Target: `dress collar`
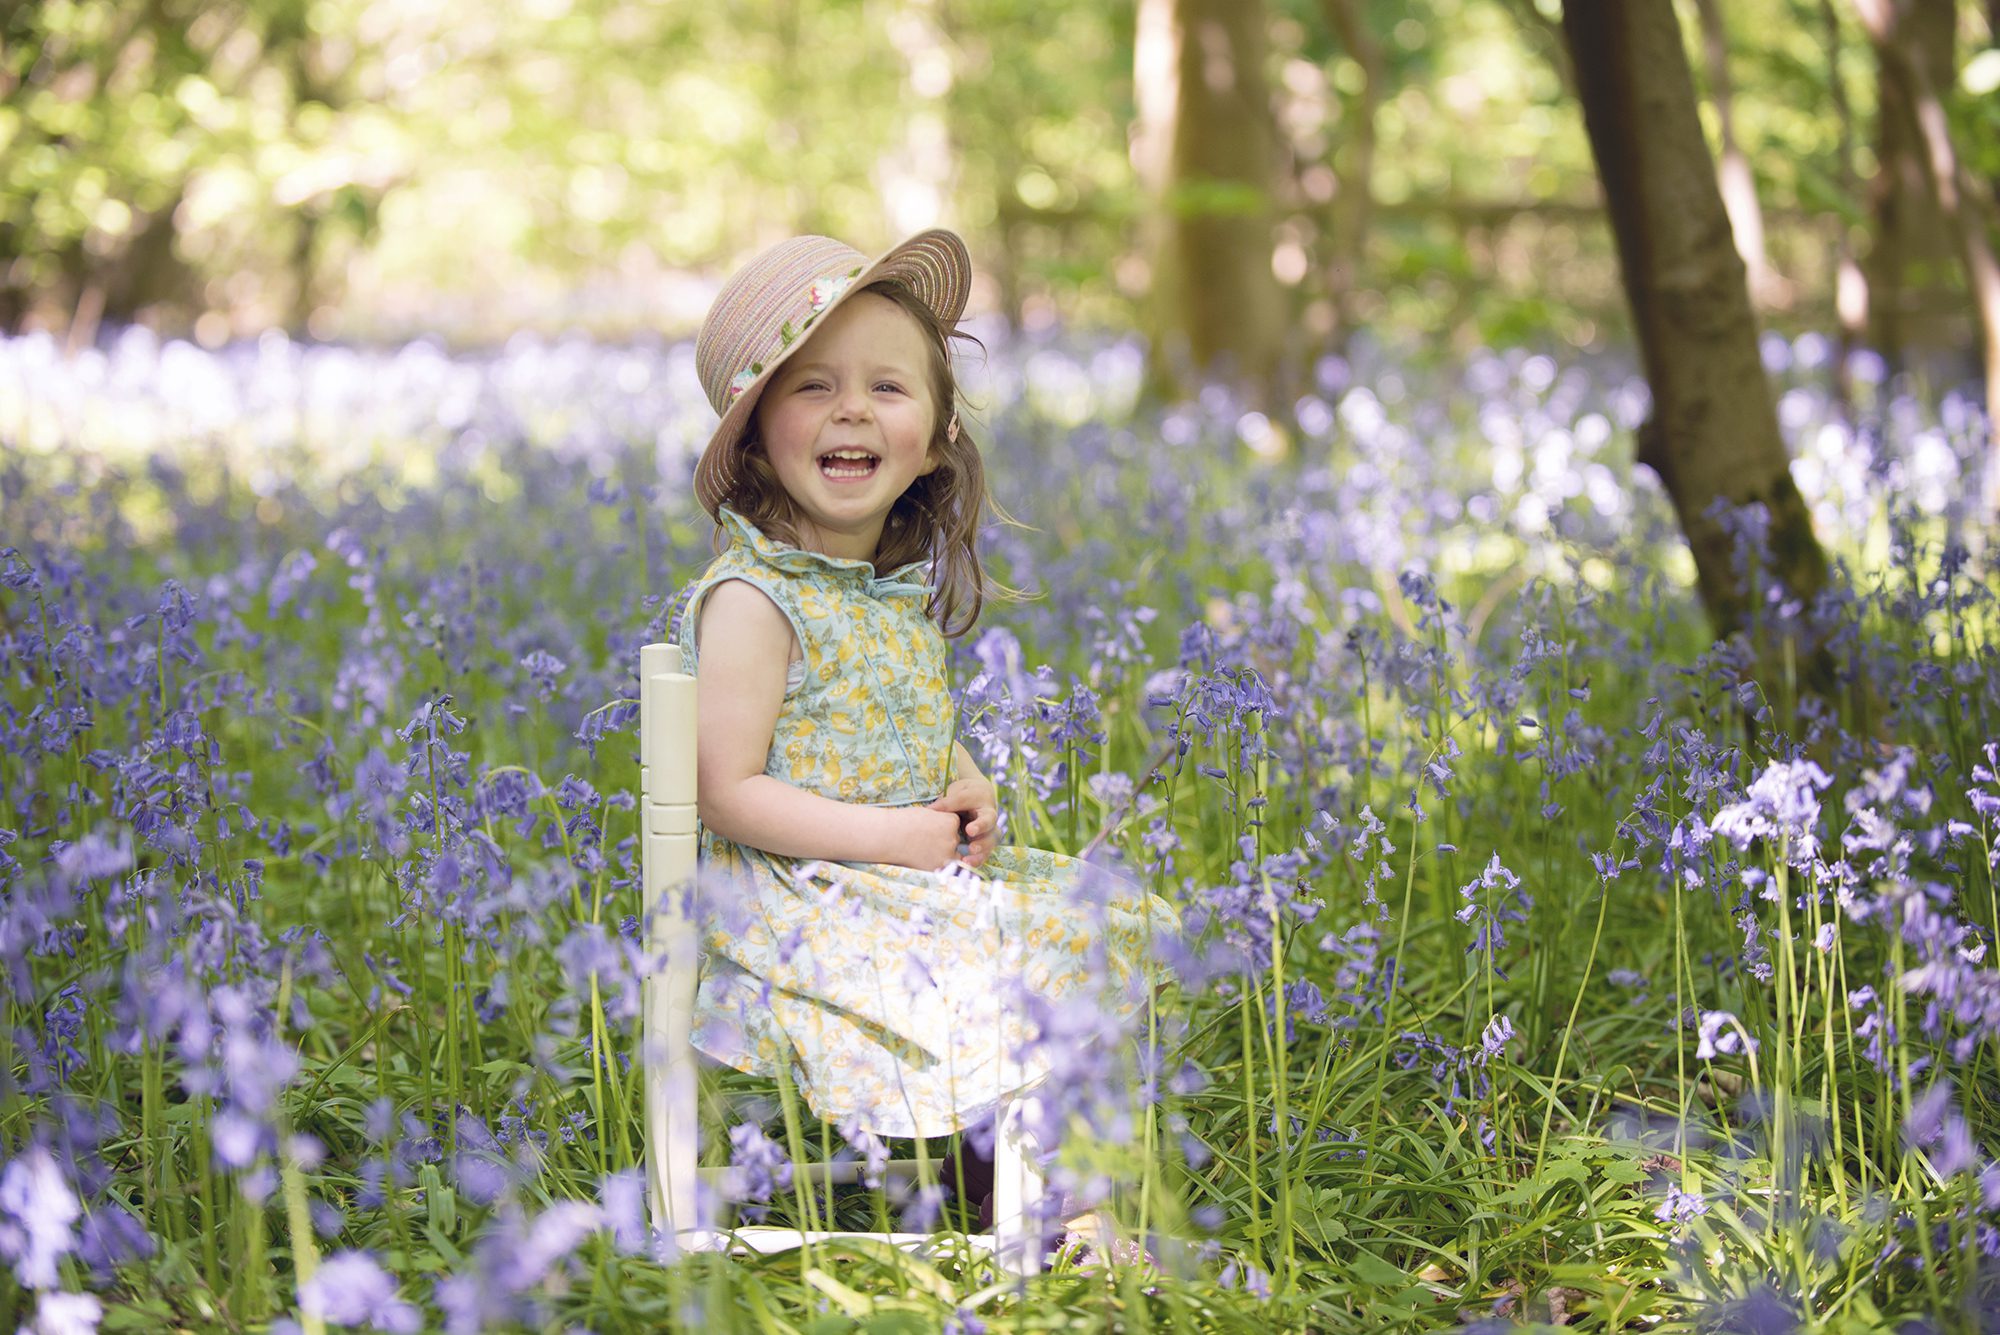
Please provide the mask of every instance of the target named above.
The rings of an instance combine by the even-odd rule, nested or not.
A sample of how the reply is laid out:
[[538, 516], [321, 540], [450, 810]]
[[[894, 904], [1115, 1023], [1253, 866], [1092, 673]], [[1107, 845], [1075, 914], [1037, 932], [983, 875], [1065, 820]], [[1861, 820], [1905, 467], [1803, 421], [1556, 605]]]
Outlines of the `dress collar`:
[[900, 595], [929, 595], [936, 587], [920, 578], [930, 563], [922, 560], [908, 563], [884, 575], [877, 575], [872, 563], [854, 558], [842, 558], [782, 544], [767, 536], [731, 507], [724, 505], [718, 508], [720, 523], [759, 560], [770, 567], [792, 574], [802, 574], [825, 569], [846, 578], [859, 580], [869, 595], [878, 598]]

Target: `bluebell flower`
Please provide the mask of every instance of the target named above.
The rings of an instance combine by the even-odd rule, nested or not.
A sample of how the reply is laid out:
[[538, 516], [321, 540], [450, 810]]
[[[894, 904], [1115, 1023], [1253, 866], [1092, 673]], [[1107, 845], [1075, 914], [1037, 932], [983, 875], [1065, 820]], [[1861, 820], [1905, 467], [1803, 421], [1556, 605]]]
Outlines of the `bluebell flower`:
[[93, 1294], [45, 1290], [37, 1295], [35, 1312], [32, 1321], [20, 1328], [20, 1335], [95, 1335], [103, 1315], [102, 1301]]
[[415, 1335], [422, 1327], [422, 1315], [415, 1306], [397, 1295], [397, 1280], [382, 1268], [371, 1252], [345, 1249], [321, 1258], [311, 1278], [301, 1284], [299, 1294], [301, 1309], [335, 1326], [367, 1326], [395, 1335]]
[[790, 1187], [794, 1169], [790, 1156], [758, 1127], [749, 1123], [740, 1123], [730, 1128], [731, 1154], [730, 1167], [725, 1176], [725, 1191], [729, 1199], [737, 1202], [760, 1203], [768, 1201], [772, 1195]]
[[1525, 922], [1533, 900], [1520, 887], [1520, 878], [1503, 866], [1496, 851], [1485, 869], [1461, 889], [1460, 894], [1468, 903], [1453, 915], [1462, 923], [1479, 922], [1474, 941], [1466, 947], [1466, 953], [1485, 952], [1493, 962], [1495, 973], [1503, 979], [1508, 975], [1497, 966], [1498, 955], [1508, 946], [1504, 926], [1509, 922]]
[[878, 1189], [882, 1186], [884, 1170], [889, 1158], [888, 1145], [871, 1130], [861, 1125], [859, 1119], [851, 1117], [841, 1121], [837, 1126], [847, 1148], [860, 1156], [862, 1163], [862, 1178], [864, 1185], [871, 1189]]
[[1710, 1060], [1719, 1055], [1727, 1055], [1746, 1050], [1754, 1053], [1761, 1046], [1757, 1040], [1745, 1036], [1733, 1014], [1725, 1011], [1703, 1011], [1699, 1017], [1697, 1060]]
[[1654, 1213], [1654, 1218], [1664, 1223], [1679, 1226], [1707, 1213], [1709, 1208], [1705, 1197], [1699, 1192], [1685, 1192], [1674, 1184], [1669, 1184], [1665, 1198]]
[[633, 1169], [606, 1174], [599, 1182], [599, 1195], [604, 1223], [612, 1230], [614, 1242], [620, 1251], [635, 1255], [645, 1248], [648, 1236], [646, 1184], [643, 1172]]
[[54, 1157], [40, 1145], [32, 1144], [0, 1169], [0, 1252], [12, 1265], [15, 1279], [30, 1289], [54, 1288], [60, 1281], [57, 1264], [61, 1256], [73, 1250], [77, 1242], [71, 1228], [82, 1208]]
[[1751, 783], [1743, 799], [1724, 806], [1709, 824], [1714, 834], [1729, 840], [1739, 849], [1746, 849], [1759, 838], [1785, 841], [1794, 865], [1805, 865], [1818, 851], [1819, 793], [1832, 784], [1831, 776], [1810, 760], [1773, 762]]
[[987, 1329], [986, 1323], [978, 1317], [972, 1308], [960, 1305], [947, 1320], [943, 1328], [943, 1335], [983, 1335]]
[[129, 1210], [115, 1200], [101, 1200], [85, 1213], [78, 1229], [76, 1254], [100, 1281], [111, 1282], [120, 1266], [151, 1258], [158, 1246], [143, 1223]]
[[1224, 1289], [1240, 1289], [1261, 1300], [1268, 1300], [1270, 1293], [1269, 1275], [1251, 1262], [1231, 1260], [1224, 1268], [1218, 1278], [1219, 1285]]

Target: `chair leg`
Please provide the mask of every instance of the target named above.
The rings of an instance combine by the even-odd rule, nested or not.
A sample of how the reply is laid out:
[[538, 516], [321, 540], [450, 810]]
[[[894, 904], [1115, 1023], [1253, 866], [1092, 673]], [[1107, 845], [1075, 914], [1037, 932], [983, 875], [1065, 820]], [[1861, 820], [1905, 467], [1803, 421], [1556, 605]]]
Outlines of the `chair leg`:
[[1038, 1160], [1038, 1147], [1026, 1130], [1023, 1116], [1030, 1094], [1007, 1101], [999, 1110], [994, 1151], [994, 1255], [997, 1267], [1004, 1272], [1024, 1276], [1039, 1273], [1042, 1268], [1042, 1239], [1037, 1207], [1046, 1191]]
[[642, 995], [645, 1008], [645, 1083], [650, 1192], [655, 1227], [670, 1234], [701, 1226], [697, 1205], [698, 1089], [697, 1066], [690, 1038], [693, 991], [692, 933], [681, 924], [668, 924], [656, 931], [655, 942], [664, 945], [669, 958], [668, 968], [646, 982]]

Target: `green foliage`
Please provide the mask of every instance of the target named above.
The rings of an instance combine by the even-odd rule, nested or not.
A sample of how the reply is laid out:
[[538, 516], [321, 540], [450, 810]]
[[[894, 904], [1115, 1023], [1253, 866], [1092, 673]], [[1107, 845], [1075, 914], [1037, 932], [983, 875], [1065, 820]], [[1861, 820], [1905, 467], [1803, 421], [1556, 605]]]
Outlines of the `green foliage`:
[[[1082, 324], [1135, 325], [1147, 285], [1148, 210], [1132, 165], [1134, 0], [1092, 6], [1037, 0], [752, 1], [705, 5], [628, 0], [412, 6], [388, 0], [54, 1], [8, 7], [0, 27], [0, 324], [145, 319], [179, 330], [209, 311], [204, 337], [271, 326], [367, 337], [439, 329], [461, 338], [497, 338], [528, 322], [684, 332], [700, 315], [700, 294], [672, 276], [724, 267], [755, 245], [797, 232], [832, 233], [871, 247], [933, 220], [966, 230], [1006, 315], [1060, 310]], [[1355, 7], [1381, 58], [1371, 196], [1436, 226], [1373, 232], [1361, 276], [1366, 318], [1443, 318], [1476, 338], [1506, 338], [1539, 310], [1521, 294], [1548, 275], [1573, 275], [1573, 287], [1548, 293], [1562, 337], [1620, 319], [1621, 301], [1600, 228], [1534, 216], [1548, 200], [1589, 209], [1597, 188], [1579, 119], [1557, 72], [1563, 56], [1553, 6], [1521, 0], [1370, 0]], [[1754, 165], [1775, 234], [1862, 215], [1845, 186], [1826, 86], [1837, 66], [1864, 145], [1872, 112], [1872, 59], [1851, 22], [1839, 23], [1831, 56], [1820, 6], [1807, 0], [1751, 0], [1726, 6], [1738, 134]], [[1285, 182], [1275, 222], [1309, 257], [1291, 315], [1303, 320], [1323, 286], [1331, 200], [1353, 194], [1361, 70], [1316, 0], [1267, 0], [1271, 87]], [[1963, 91], [1950, 109], [1969, 169], [1990, 179], [2000, 168], [1996, 99]], [[1390, 289], [1415, 264], [1452, 287], [1411, 306]], [[1796, 246], [1794, 277], [1825, 286], [1818, 243]], [[1519, 205], [1527, 211], [1487, 221], [1464, 214], [1473, 203]]]

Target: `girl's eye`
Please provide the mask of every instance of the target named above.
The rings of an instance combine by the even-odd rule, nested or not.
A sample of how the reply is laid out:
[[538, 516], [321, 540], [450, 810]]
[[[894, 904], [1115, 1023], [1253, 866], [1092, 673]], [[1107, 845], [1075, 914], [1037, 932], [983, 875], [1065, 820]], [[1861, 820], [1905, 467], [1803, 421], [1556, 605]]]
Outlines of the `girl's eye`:
[[824, 383], [818, 380], [808, 380], [799, 384], [796, 388], [800, 391], [824, 389]]
[[894, 382], [881, 382], [876, 388], [899, 394], [903, 392], [902, 387]]

